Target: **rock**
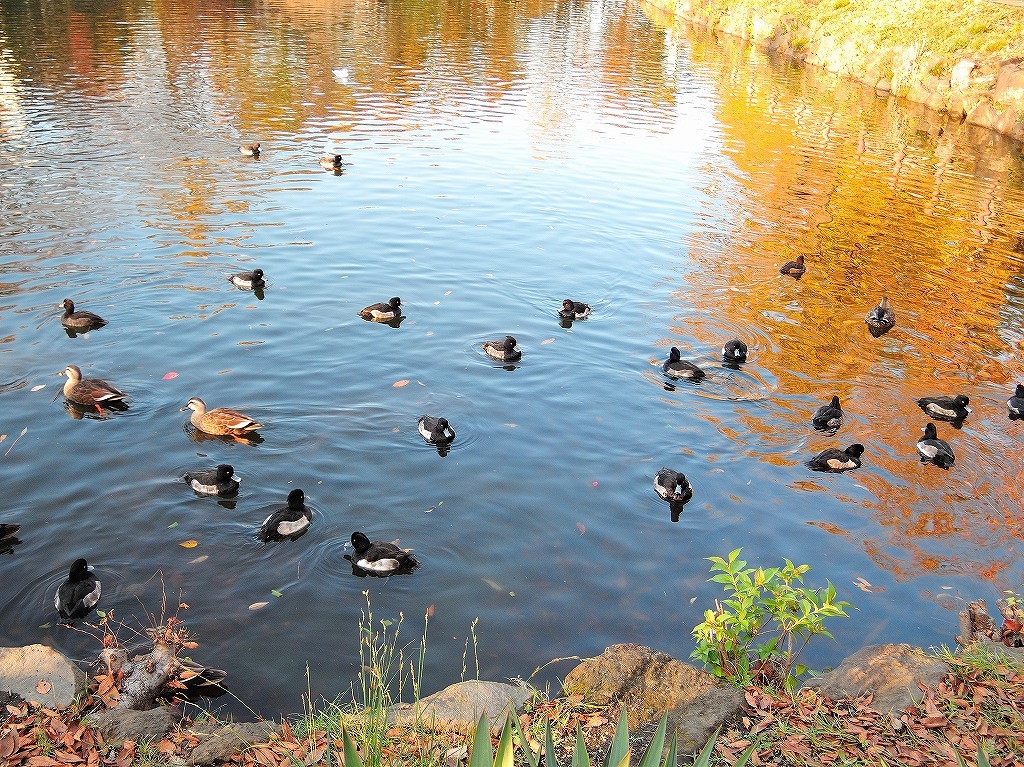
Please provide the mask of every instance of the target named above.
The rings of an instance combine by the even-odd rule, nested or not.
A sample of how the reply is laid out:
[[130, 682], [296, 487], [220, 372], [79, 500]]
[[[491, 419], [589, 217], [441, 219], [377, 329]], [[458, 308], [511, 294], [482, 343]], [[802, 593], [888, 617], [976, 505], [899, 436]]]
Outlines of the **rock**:
[[599, 657], [588, 659], [568, 673], [563, 684], [562, 695], [582, 695], [584, 700], [600, 705], [622, 700], [626, 704], [628, 724], [632, 730], [660, 718], [662, 713], [693, 700], [717, 685], [718, 680], [709, 674], [662, 652], [636, 644], [618, 644], [607, 648]]
[[730, 685], [718, 684], [691, 701], [677, 706], [668, 712], [668, 733], [676, 733], [679, 754], [692, 753], [703, 748], [714, 732], [741, 713], [745, 698], [743, 689]]
[[256, 743], [267, 742], [272, 736], [281, 734], [281, 725], [268, 721], [229, 723], [224, 725], [213, 723], [193, 726], [192, 732], [200, 737], [200, 742], [189, 755], [187, 763], [194, 766], [207, 765], [224, 760], [236, 753]]
[[105, 741], [118, 743], [128, 740], [136, 741], [161, 738], [174, 727], [181, 717], [165, 707], [159, 707], [147, 711], [125, 710], [107, 710], [87, 717], [87, 724], [99, 730], [103, 735]]
[[1011, 63], [1002, 66], [999, 70], [992, 96], [997, 103], [1015, 105], [1024, 103], [1024, 71], [1015, 64]]
[[817, 689], [823, 694], [833, 698], [874, 695], [870, 708], [882, 713], [902, 710], [921, 701], [923, 696], [919, 684], [934, 689], [947, 671], [944, 661], [926, 656], [921, 649], [905, 644], [867, 645], [846, 659], [833, 671], [808, 680], [802, 687]]
[[977, 64], [972, 60], [967, 59], [959, 61], [952, 69], [950, 77], [951, 85], [954, 89], [963, 90], [969, 86], [970, 82], [970, 76]]
[[468, 733], [477, 723], [482, 713], [486, 712], [491, 730], [500, 729], [503, 725], [509, 709], [519, 710], [534, 693], [528, 686], [495, 682], [470, 680], [454, 684], [421, 700], [416, 704], [399, 704], [388, 710], [388, 722], [394, 725], [409, 726], [417, 723], [438, 730]]
[[999, 118], [999, 114], [989, 102], [985, 101], [980, 101], [968, 114], [966, 119], [969, 124], [975, 125], [979, 125], [986, 128], [994, 129]]
[[70, 659], [51, 648], [40, 644], [34, 644], [23, 647], [0, 648], [0, 690], [14, 693], [29, 702], [50, 708], [66, 708], [87, 691], [87, 679], [85, 673]]

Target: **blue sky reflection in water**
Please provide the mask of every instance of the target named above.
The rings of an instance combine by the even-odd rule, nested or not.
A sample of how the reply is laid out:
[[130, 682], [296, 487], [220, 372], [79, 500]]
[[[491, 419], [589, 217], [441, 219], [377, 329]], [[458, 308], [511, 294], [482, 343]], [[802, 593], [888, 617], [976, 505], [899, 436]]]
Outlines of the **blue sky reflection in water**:
[[[693, 646], [687, 633], [716, 595], [703, 558], [742, 545], [749, 560], [771, 566], [785, 557], [812, 564], [811, 582], [829, 580], [861, 610], [807, 658], [820, 667], [866, 641], [950, 642], [959, 601], [1022, 585], [1019, 432], [1002, 405], [1021, 374], [1021, 163], [1017, 147], [918, 113], [704, 35], [673, 29], [617, 3], [347, 5], [273, 3], [231, 10], [177, 2], [67, 11], [4, 3], [0, 63], [0, 174], [4, 182], [0, 308], [0, 450], [30, 429], [0, 462], [5, 491], [0, 520], [22, 523], [21, 544], [0, 549], [0, 644], [48, 642], [80, 658], [95, 654], [95, 640], [57, 627], [51, 595], [78, 555], [94, 564], [104, 586], [101, 607], [132, 623], [159, 609], [162, 587], [200, 640], [199, 659], [229, 670], [232, 691], [263, 714], [298, 709], [309, 663], [314, 694], [346, 691], [358, 667], [356, 623], [368, 588], [377, 617], [406, 616], [405, 632], [416, 637], [431, 605], [427, 690], [458, 679], [471, 621], [476, 617], [482, 677], [525, 675], [554, 656], [596, 653], [613, 641], [639, 641], [685, 657]], [[961, 430], [938, 424], [958, 455], [950, 472], [918, 464], [913, 444], [926, 420], [914, 398], [965, 392], [975, 410]], [[194, 440], [180, 410], [191, 396], [243, 411], [266, 424], [260, 445]], [[127, 412], [77, 419], [51, 400], [69, 363], [130, 393]], [[410, 547], [423, 566], [412, 575], [385, 580], [355, 577], [345, 557], [353, 530]], [[315, 520], [301, 539], [263, 545], [254, 533], [294, 487], [303, 488]], [[224, 463], [243, 479], [237, 499], [197, 497], [180, 478], [184, 471]], [[820, 449], [864, 443], [864, 468], [843, 476], [814, 475], [802, 463]], [[686, 472], [695, 493], [675, 523], [650, 483], [662, 465]], [[60, 329], [58, 304], [66, 297], [108, 319], [109, 326], [73, 339]], [[710, 372], [701, 384], [666, 383], [658, 368], [672, 345]], [[421, 414], [447, 417], [459, 435], [444, 457], [416, 433]], [[836, 393], [848, 417], [834, 437], [813, 432], [809, 416]], [[397, 329], [358, 318], [359, 308], [400, 295], [406, 318]], [[885, 294], [895, 306], [898, 327], [876, 340], [862, 317]], [[482, 342], [516, 336], [524, 358], [507, 369], [482, 353]], [[231, 286], [225, 275], [260, 266], [268, 277], [263, 298]], [[750, 361], [737, 371], [721, 366], [721, 345], [737, 335], [750, 345]], [[566, 296], [593, 305], [593, 317], [562, 328], [556, 312]], [[779, 276], [778, 264], [804, 253], [809, 271], [799, 283]], [[339, 151], [347, 164], [339, 176], [322, 171], [318, 158]], [[239, 156], [238, 145], [260, 140], [259, 160]]]

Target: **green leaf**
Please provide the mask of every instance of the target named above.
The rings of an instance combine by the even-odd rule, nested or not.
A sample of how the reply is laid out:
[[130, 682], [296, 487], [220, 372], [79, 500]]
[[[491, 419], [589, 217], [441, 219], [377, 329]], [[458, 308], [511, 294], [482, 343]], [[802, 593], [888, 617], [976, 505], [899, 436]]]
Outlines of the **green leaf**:
[[604, 767], [620, 767], [624, 759], [628, 762], [629, 752], [629, 738], [626, 713], [625, 707], [621, 713], [611, 744], [604, 763]]
[[[518, 741], [525, 755], [530, 767], [539, 767], [539, 754], [535, 754], [530, 746], [529, 739], [522, 729], [520, 721], [514, 710], [511, 708], [509, 713], [512, 723], [514, 736]], [[550, 723], [546, 721], [546, 725], [549, 730]]]
[[283, 596], [282, 592], [279, 591], [275, 589], [271, 589], [271, 594], [276, 597], [281, 597]]
[[667, 714], [663, 714], [662, 718], [648, 748], [640, 762], [638, 767], [660, 767], [661, 757], [664, 745], [667, 720]]
[[573, 751], [571, 767], [591, 767], [589, 756], [585, 745], [581, 728], [577, 723], [577, 732], [575, 745]]
[[490, 735], [488, 722], [485, 713], [481, 715], [474, 734], [472, 747], [468, 767], [493, 767], [493, 755], [490, 743]]
[[512, 730], [511, 717], [506, 717], [505, 723], [502, 729], [495, 755], [493, 767], [514, 767], [513, 760], [513, 753]]
[[[554, 747], [550, 719], [545, 719], [544, 748], [544, 755], [545, 767], [558, 767]], [[576, 756], [574, 751], [573, 760], [574, 767], [576, 760]], [[584, 755], [586, 751], [584, 747]]]
[[663, 763], [662, 767], [676, 767], [678, 763], [677, 754], [677, 734], [674, 732], [670, 741], [668, 755]]
[[362, 763], [357, 751], [355, 744], [347, 730], [342, 724], [343, 746], [345, 767], [362, 767]]
[[713, 751], [715, 743], [719, 733], [720, 727], [716, 729], [699, 754], [693, 764], [693, 767], [709, 767], [711, 755]]
[[756, 745], [752, 742], [743, 752], [733, 767], [745, 767], [753, 754]]
[[168, 529], [177, 527], [179, 523], [178, 522], [174, 522], [166, 527], [168, 528]]

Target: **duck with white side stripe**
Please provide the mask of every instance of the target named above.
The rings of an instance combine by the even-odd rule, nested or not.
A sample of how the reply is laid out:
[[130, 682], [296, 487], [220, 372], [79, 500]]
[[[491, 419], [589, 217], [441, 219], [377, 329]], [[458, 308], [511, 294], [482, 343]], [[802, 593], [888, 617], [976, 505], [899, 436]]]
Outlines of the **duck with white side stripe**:
[[302, 489], [293, 489], [288, 496], [286, 506], [267, 517], [264, 521], [258, 534], [258, 538], [264, 542], [279, 541], [298, 538], [308, 530], [312, 520], [312, 511], [304, 504], [305, 498]]
[[101, 595], [101, 584], [93, 572], [93, 567], [89, 566], [85, 559], [79, 558], [71, 565], [68, 577], [57, 589], [54, 599], [54, 605], [63, 620], [67, 621], [85, 617], [97, 604]]

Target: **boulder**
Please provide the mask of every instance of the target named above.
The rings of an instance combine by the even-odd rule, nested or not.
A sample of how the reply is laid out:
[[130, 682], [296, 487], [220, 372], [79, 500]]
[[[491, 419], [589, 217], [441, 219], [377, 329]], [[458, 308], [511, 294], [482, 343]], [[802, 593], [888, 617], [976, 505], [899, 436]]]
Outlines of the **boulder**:
[[966, 59], [960, 61], [952, 68], [950, 77], [951, 85], [954, 89], [963, 90], [969, 87], [971, 74], [977, 65], [973, 60]]
[[501, 729], [509, 710], [520, 710], [525, 702], [532, 697], [533, 691], [527, 686], [495, 682], [471, 680], [454, 684], [413, 704], [398, 704], [388, 710], [388, 720], [390, 724], [400, 726], [423, 725], [437, 730], [467, 733], [477, 724], [482, 713], [486, 712], [491, 730]]
[[70, 659], [50, 647], [38, 644], [23, 647], [0, 648], [0, 690], [13, 693], [32, 703], [51, 708], [66, 708], [87, 691], [87, 679], [85, 673]]
[[678, 752], [683, 754], [696, 752], [703, 748], [712, 735], [729, 721], [740, 714], [745, 701], [744, 689], [730, 685], [718, 684], [691, 701], [676, 706], [668, 712], [668, 732], [676, 733]]
[[128, 740], [137, 741], [148, 739], [160, 739], [174, 727], [181, 717], [165, 707], [158, 707], [147, 711], [127, 710], [106, 710], [88, 717], [86, 723], [102, 732], [105, 741], [117, 743]]
[[216, 723], [194, 725], [191, 732], [199, 737], [200, 741], [188, 757], [187, 763], [196, 767], [222, 761], [254, 744], [268, 741], [272, 736], [280, 735], [282, 729], [280, 725], [270, 721], [257, 721], [222, 724]]
[[921, 701], [923, 696], [919, 685], [934, 689], [948, 670], [944, 661], [926, 655], [922, 649], [905, 644], [867, 645], [847, 658], [835, 670], [806, 681], [802, 687], [815, 689], [831, 698], [873, 696], [871, 708], [882, 713], [902, 710]]

